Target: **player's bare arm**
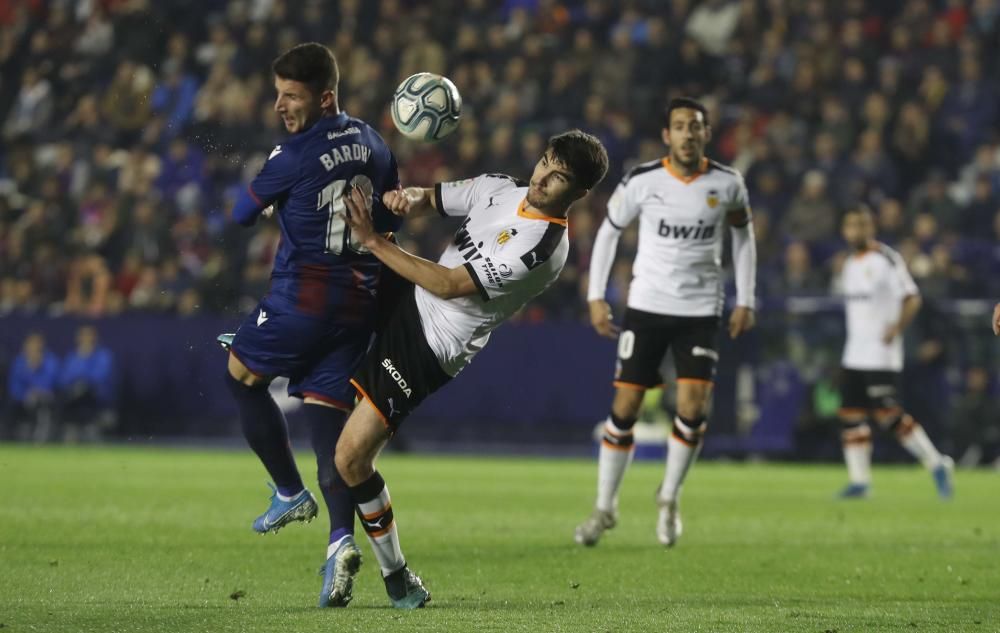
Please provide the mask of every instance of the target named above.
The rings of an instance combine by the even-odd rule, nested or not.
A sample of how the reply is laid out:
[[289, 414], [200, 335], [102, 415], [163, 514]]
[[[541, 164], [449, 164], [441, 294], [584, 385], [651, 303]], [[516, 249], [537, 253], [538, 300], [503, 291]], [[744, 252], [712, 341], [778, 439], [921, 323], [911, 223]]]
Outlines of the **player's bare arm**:
[[416, 217], [428, 215], [436, 209], [434, 190], [430, 188], [408, 187], [404, 189], [388, 191], [383, 196], [383, 204], [395, 215], [403, 217]]
[[371, 199], [356, 188], [352, 188], [344, 197], [346, 206], [345, 220], [350, 227], [355, 238], [383, 263], [409, 281], [444, 299], [456, 298], [475, 294], [477, 289], [466, 267], [449, 268], [408, 253], [376, 232], [373, 227], [371, 215]]
[[920, 295], [909, 295], [904, 298], [900, 317], [898, 321], [889, 325], [883, 335], [883, 342], [887, 344], [891, 343], [896, 337], [901, 335], [916, 316], [922, 305], [922, 300]]
[[[751, 255], [750, 263], [741, 263], [737, 252], [743, 245], [737, 243], [742, 239], [747, 241], [745, 246], [752, 249], [754, 238], [751, 226], [752, 213], [750, 209], [746, 207], [728, 212], [726, 216], [727, 223], [734, 231], [734, 240], [733, 244], [734, 256], [734, 264], [737, 268], [737, 275], [748, 274], [752, 277], [756, 274], [756, 270], [738, 270], [741, 265], [748, 268], [755, 268], [755, 259]], [[734, 309], [729, 319], [728, 328], [730, 337], [734, 339], [753, 328], [755, 324], [755, 313], [752, 307], [738, 304]]]
[[997, 303], [994, 308], [992, 320], [992, 325], [994, 334], [1000, 336], [1000, 303]]
[[610, 304], [605, 299], [597, 299], [588, 302], [590, 318], [591, 324], [598, 334], [604, 337], [613, 339], [617, 338], [620, 332], [620, 328], [613, 321], [613, 316]]

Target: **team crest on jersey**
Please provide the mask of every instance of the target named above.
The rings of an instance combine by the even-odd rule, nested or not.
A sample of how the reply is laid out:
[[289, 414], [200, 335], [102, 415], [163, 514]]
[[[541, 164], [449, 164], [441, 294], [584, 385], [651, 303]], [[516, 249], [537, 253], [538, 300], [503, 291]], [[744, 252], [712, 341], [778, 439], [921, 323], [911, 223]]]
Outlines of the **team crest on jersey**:
[[504, 246], [511, 238], [517, 234], [517, 230], [512, 228], [510, 229], [505, 229], [498, 234], [497, 241], [498, 246]]
[[708, 191], [706, 201], [709, 207], [714, 209], [719, 203], [719, 198], [717, 190], [712, 189]]

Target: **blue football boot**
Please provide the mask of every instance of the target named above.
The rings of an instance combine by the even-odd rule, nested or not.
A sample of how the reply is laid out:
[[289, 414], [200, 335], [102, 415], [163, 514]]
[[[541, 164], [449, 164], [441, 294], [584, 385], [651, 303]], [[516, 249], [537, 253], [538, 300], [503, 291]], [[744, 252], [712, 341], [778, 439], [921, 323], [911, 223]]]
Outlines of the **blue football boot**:
[[362, 555], [352, 536], [348, 535], [343, 538], [339, 546], [333, 555], [329, 557], [320, 571], [324, 578], [318, 605], [322, 608], [329, 607], [346, 607], [352, 600], [353, 583], [362, 563]]
[[270, 505], [266, 512], [255, 519], [252, 526], [254, 531], [263, 534], [270, 532], [276, 532], [282, 527], [294, 521], [310, 521], [317, 516], [318, 508], [317, 503], [312, 493], [305, 489], [287, 501], [280, 499], [276, 488], [269, 483], [273, 492]]

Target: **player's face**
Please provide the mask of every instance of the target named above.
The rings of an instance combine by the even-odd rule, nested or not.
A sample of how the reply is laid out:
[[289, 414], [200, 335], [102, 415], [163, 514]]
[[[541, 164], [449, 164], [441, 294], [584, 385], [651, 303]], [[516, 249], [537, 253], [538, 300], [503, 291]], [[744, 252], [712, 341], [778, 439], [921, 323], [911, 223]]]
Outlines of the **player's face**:
[[274, 109], [280, 116], [287, 131], [292, 134], [300, 133], [312, 126], [322, 114], [321, 99], [314, 95], [303, 82], [275, 77], [275, 87], [277, 94]]
[[573, 177], [568, 167], [554, 157], [551, 150], [547, 150], [536, 165], [530, 180], [527, 201], [533, 208], [558, 211], [565, 209], [576, 199], [580, 197], [580, 193], [573, 183]]
[[842, 234], [844, 239], [853, 250], [864, 250], [875, 237], [875, 224], [872, 214], [867, 212], [853, 212], [845, 215], [842, 227]]
[[704, 154], [705, 146], [710, 138], [710, 130], [701, 111], [689, 108], [677, 108], [671, 111], [669, 125], [662, 133], [663, 140], [670, 148], [671, 162], [690, 168], [696, 168], [701, 161]]

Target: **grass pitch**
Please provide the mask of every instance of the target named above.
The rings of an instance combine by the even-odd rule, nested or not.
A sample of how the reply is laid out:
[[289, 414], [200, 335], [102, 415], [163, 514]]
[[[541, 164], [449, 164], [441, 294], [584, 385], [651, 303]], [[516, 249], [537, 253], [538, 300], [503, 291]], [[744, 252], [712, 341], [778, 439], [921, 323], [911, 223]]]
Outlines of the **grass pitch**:
[[[266, 475], [250, 453], [128, 448], [31, 448], [0, 445], [0, 627], [3, 633], [43, 632], [404, 631], [838, 631], [1000, 631], [1000, 513], [996, 472], [959, 472], [955, 501], [938, 502], [928, 475], [918, 467], [876, 468], [873, 499], [841, 503], [831, 498], [845, 478], [841, 468], [829, 466], [698, 464], [684, 495], [685, 534], [676, 548], [666, 551], [655, 542], [653, 492], [662, 474], [661, 464], [635, 463], [623, 486], [620, 524], [593, 550], [572, 544], [572, 529], [590, 511], [597, 468], [591, 461], [407, 456], [388, 455], [379, 465], [392, 491], [404, 552], [434, 595], [429, 608], [405, 613], [390, 609], [373, 556], [361, 538], [365, 561], [349, 609], [320, 611], [315, 606], [321, 579], [316, 573], [325, 555], [326, 514], [309, 525], [293, 524], [274, 537], [253, 535], [249, 523], [267, 504]], [[313, 472], [311, 455], [299, 457], [304, 472]]]

